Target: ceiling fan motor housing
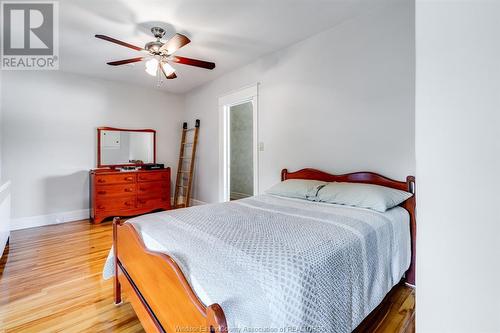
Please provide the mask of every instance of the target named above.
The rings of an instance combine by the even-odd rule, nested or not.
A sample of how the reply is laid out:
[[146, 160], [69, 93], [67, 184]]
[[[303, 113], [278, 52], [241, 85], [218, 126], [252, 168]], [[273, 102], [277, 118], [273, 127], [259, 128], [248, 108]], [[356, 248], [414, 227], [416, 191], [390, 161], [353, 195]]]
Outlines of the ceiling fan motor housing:
[[166, 32], [163, 28], [159, 27], [152, 27], [151, 30], [152, 34], [158, 39], [155, 41], [149, 42], [144, 46], [145, 50], [146, 50], [152, 54], [157, 55], [161, 54], [160, 53], [160, 48], [165, 44], [161, 42], [161, 40], [162, 39]]
[[163, 45], [163, 43], [159, 41], [154, 41], [146, 44], [144, 48], [149, 52], [153, 54], [158, 55], [160, 54], [160, 49]]

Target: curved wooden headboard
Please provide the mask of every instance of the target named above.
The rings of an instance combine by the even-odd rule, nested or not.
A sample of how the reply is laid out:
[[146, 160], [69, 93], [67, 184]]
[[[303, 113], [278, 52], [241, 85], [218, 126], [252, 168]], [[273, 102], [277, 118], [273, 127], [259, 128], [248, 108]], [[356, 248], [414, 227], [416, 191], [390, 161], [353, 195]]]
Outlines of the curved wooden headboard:
[[384, 186], [413, 193], [413, 196], [400, 205], [409, 212], [410, 218], [411, 248], [411, 264], [405, 276], [407, 284], [415, 286], [416, 252], [416, 212], [415, 208], [416, 204], [415, 180], [415, 176], [407, 176], [406, 181], [397, 181], [372, 172], [360, 172], [338, 175], [330, 174], [316, 169], [306, 168], [294, 172], [290, 172], [286, 169], [281, 170], [281, 180], [294, 179], [306, 179], [330, 182], [336, 181], [341, 182], [364, 183]]

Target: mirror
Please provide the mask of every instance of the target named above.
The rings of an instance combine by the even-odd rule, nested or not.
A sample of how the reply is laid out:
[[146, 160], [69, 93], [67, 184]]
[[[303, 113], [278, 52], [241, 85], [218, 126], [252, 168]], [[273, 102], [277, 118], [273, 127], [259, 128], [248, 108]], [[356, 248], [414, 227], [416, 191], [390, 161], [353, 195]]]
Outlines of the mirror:
[[121, 129], [106, 127], [98, 128], [98, 167], [109, 167], [129, 165], [139, 165], [149, 163], [156, 163], [155, 158], [155, 143], [156, 131], [150, 129], [140, 130]]

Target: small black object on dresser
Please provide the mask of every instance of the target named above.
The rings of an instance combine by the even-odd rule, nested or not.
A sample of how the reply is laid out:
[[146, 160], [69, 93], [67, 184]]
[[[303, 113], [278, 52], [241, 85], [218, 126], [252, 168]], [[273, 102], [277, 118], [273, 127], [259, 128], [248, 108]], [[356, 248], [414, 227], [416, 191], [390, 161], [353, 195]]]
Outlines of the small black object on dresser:
[[165, 169], [164, 164], [152, 163], [150, 164], [146, 164], [142, 165], [142, 168], [146, 170], [152, 170]]

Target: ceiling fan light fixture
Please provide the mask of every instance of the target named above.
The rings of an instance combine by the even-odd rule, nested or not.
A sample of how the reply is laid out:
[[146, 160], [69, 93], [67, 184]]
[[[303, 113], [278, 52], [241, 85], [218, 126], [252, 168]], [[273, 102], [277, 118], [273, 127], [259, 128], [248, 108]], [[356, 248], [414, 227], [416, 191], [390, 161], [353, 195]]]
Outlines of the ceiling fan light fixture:
[[147, 73], [152, 76], [156, 76], [157, 75], [158, 65], [159, 63], [157, 59], [155, 58], [149, 60], [145, 63], [146, 69], [145, 68], [146, 73]]
[[175, 72], [175, 68], [174, 68], [169, 64], [165, 61], [161, 63], [161, 65], [166, 75], [169, 76]]

